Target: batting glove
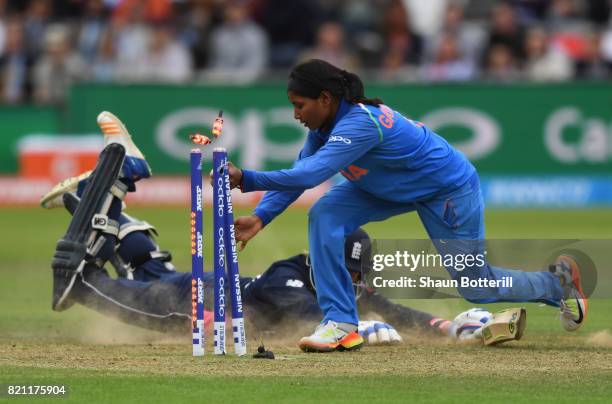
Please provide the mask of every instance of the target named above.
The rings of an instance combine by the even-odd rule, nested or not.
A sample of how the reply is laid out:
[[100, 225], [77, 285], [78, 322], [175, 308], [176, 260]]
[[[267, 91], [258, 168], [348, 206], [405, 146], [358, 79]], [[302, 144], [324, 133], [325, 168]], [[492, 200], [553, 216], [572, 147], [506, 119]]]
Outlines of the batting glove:
[[360, 321], [358, 325], [358, 331], [359, 333], [369, 345], [382, 345], [401, 342], [402, 338], [395, 329], [395, 328], [388, 324], [380, 321]]
[[479, 308], [472, 308], [456, 316], [449, 328], [449, 333], [451, 337], [461, 340], [474, 340], [482, 338], [482, 327], [490, 321], [493, 315], [487, 310]]

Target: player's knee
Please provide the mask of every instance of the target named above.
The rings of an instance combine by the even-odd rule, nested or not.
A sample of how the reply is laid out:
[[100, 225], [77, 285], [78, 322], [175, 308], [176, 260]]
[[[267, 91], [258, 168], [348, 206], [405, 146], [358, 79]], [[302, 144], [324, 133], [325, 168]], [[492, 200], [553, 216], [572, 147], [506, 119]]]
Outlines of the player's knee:
[[325, 220], [333, 215], [334, 210], [334, 206], [326, 201], [325, 197], [320, 199], [310, 208], [308, 216], [309, 218], [309, 223], [312, 224]]

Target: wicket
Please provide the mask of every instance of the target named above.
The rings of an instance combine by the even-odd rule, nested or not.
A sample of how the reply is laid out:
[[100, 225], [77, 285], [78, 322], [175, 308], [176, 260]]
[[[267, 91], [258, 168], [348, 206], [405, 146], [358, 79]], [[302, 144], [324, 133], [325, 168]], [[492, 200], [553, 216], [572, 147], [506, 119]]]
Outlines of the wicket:
[[190, 217], [191, 229], [192, 284], [192, 336], [193, 356], [200, 356], [204, 355], [204, 298], [203, 267], [203, 222], [202, 207], [203, 203], [202, 182], [202, 155], [200, 150], [196, 148], [191, 150], [190, 156], [191, 178], [191, 213]]
[[[227, 152], [222, 147], [213, 150], [213, 212], [214, 300], [213, 351], [215, 355], [222, 355], [226, 353], [225, 331], [225, 290], [227, 285], [231, 296], [232, 318], [232, 333], [235, 354], [241, 356], [246, 354], [246, 338], [237, 251], [235, 236], [233, 208], [231, 197]], [[200, 149], [193, 149], [191, 153], [191, 191], [192, 205], [191, 220], [192, 284], [193, 356], [200, 356], [204, 354], [204, 300], [202, 248], [203, 244], [202, 197], [202, 155]]]
[[222, 166], [222, 155], [215, 149], [213, 152], [213, 220], [214, 230], [213, 234], [214, 262], [214, 355], [224, 354], [226, 349], [225, 342], [225, 277], [226, 259], [225, 238], [224, 234], [225, 228], [225, 209], [224, 186], [223, 179], [221, 174]]
[[[221, 148], [216, 148], [213, 152], [214, 172], [213, 170], [215, 189], [218, 193], [213, 195], [213, 210], [216, 218], [219, 213], [225, 214], [223, 220], [224, 225], [220, 233], [215, 221], [215, 229], [216, 231], [215, 240], [219, 240], [223, 232], [225, 259], [227, 267], [229, 287], [232, 305], [232, 329], [234, 345], [234, 352], [240, 356], [246, 354], [246, 340], [243, 309], [240, 285], [240, 279], [238, 262], [237, 247], [235, 236], [233, 206], [231, 196], [231, 192], [227, 153], [225, 149]], [[222, 199], [225, 191], [225, 203], [224, 205]], [[218, 286], [214, 291], [221, 290]], [[218, 273], [215, 269], [215, 278]], [[218, 285], [217, 280], [214, 284]]]

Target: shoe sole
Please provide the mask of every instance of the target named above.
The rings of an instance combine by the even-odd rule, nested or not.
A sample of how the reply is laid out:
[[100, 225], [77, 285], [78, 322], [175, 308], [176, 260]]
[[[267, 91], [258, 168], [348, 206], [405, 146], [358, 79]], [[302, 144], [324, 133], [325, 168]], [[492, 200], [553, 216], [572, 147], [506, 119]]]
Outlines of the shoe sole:
[[571, 298], [582, 300], [584, 308], [579, 303], [577, 306], [580, 312], [579, 315], [579, 321], [574, 321], [578, 324], [582, 324], [586, 318], [588, 309], [588, 300], [585, 295], [582, 289], [581, 280], [581, 276], [579, 266], [575, 258], [569, 255], [563, 254], [557, 258], [557, 263], [563, 258], [564, 261], [569, 264], [571, 274], [572, 282], [579, 296], [577, 297], [573, 297]]
[[327, 353], [337, 351], [341, 352], [348, 351], [352, 351], [359, 350], [363, 346], [363, 342], [348, 348], [339, 344], [335, 346], [325, 345], [318, 345], [310, 343], [308, 344], [300, 344], [299, 346], [302, 351], [310, 353]]
[[352, 335], [350, 334], [341, 340], [334, 344], [318, 344], [310, 342], [300, 342], [299, 347], [302, 351], [306, 352], [327, 353], [337, 351], [343, 352], [346, 351], [352, 351], [359, 350], [363, 346], [364, 342], [363, 338], [358, 334]]
[[97, 123], [105, 137], [105, 140], [119, 137], [121, 138], [119, 142], [126, 148], [126, 157], [132, 157], [132, 158], [144, 160], [144, 156], [142, 153], [134, 143], [130, 134], [126, 127], [121, 121], [120, 119], [113, 114], [107, 111], [102, 111], [97, 118]]
[[102, 131], [104, 135], [113, 136], [118, 136], [125, 135], [128, 139], [132, 137], [129, 132], [125, 126], [120, 120], [120, 119], [113, 114], [107, 111], [103, 111], [98, 115], [97, 120], [98, 125]]
[[130, 171], [136, 173], [146, 173], [144, 176], [138, 175], [133, 178], [136, 179], [147, 178], [152, 175], [152, 171], [140, 149], [135, 145], [127, 128], [118, 117], [107, 111], [102, 111], [97, 118], [97, 123], [99, 127], [104, 135], [106, 145], [110, 143], [115, 142], [122, 144], [126, 149], [125, 165], [131, 167]]
[[92, 170], [90, 170], [77, 176], [66, 179], [62, 181], [55, 186], [46, 194], [41, 198], [40, 202], [40, 206], [46, 209], [50, 209], [63, 206], [63, 203], [53, 204], [52, 203], [54, 200], [60, 197], [64, 194], [70, 192], [76, 192], [79, 183], [84, 180], [91, 176]]

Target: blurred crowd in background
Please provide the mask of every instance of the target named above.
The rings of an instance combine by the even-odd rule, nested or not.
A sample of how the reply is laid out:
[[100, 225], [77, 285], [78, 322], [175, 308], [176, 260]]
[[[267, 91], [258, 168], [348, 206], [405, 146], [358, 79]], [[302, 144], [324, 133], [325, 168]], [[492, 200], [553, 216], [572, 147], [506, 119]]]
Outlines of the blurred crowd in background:
[[289, 67], [303, 59], [320, 58], [363, 75], [366, 79], [391, 82], [455, 82], [475, 80], [500, 82], [527, 81], [601, 80], [612, 78], [612, 41], [611, 0], [215, 0], [0, 0], [0, 87], [3, 104], [62, 103], [70, 84], [76, 81], [129, 83], [136, 82], [183, 83], [197, 81], [241, 83], [270, 79], [285, 79]]

